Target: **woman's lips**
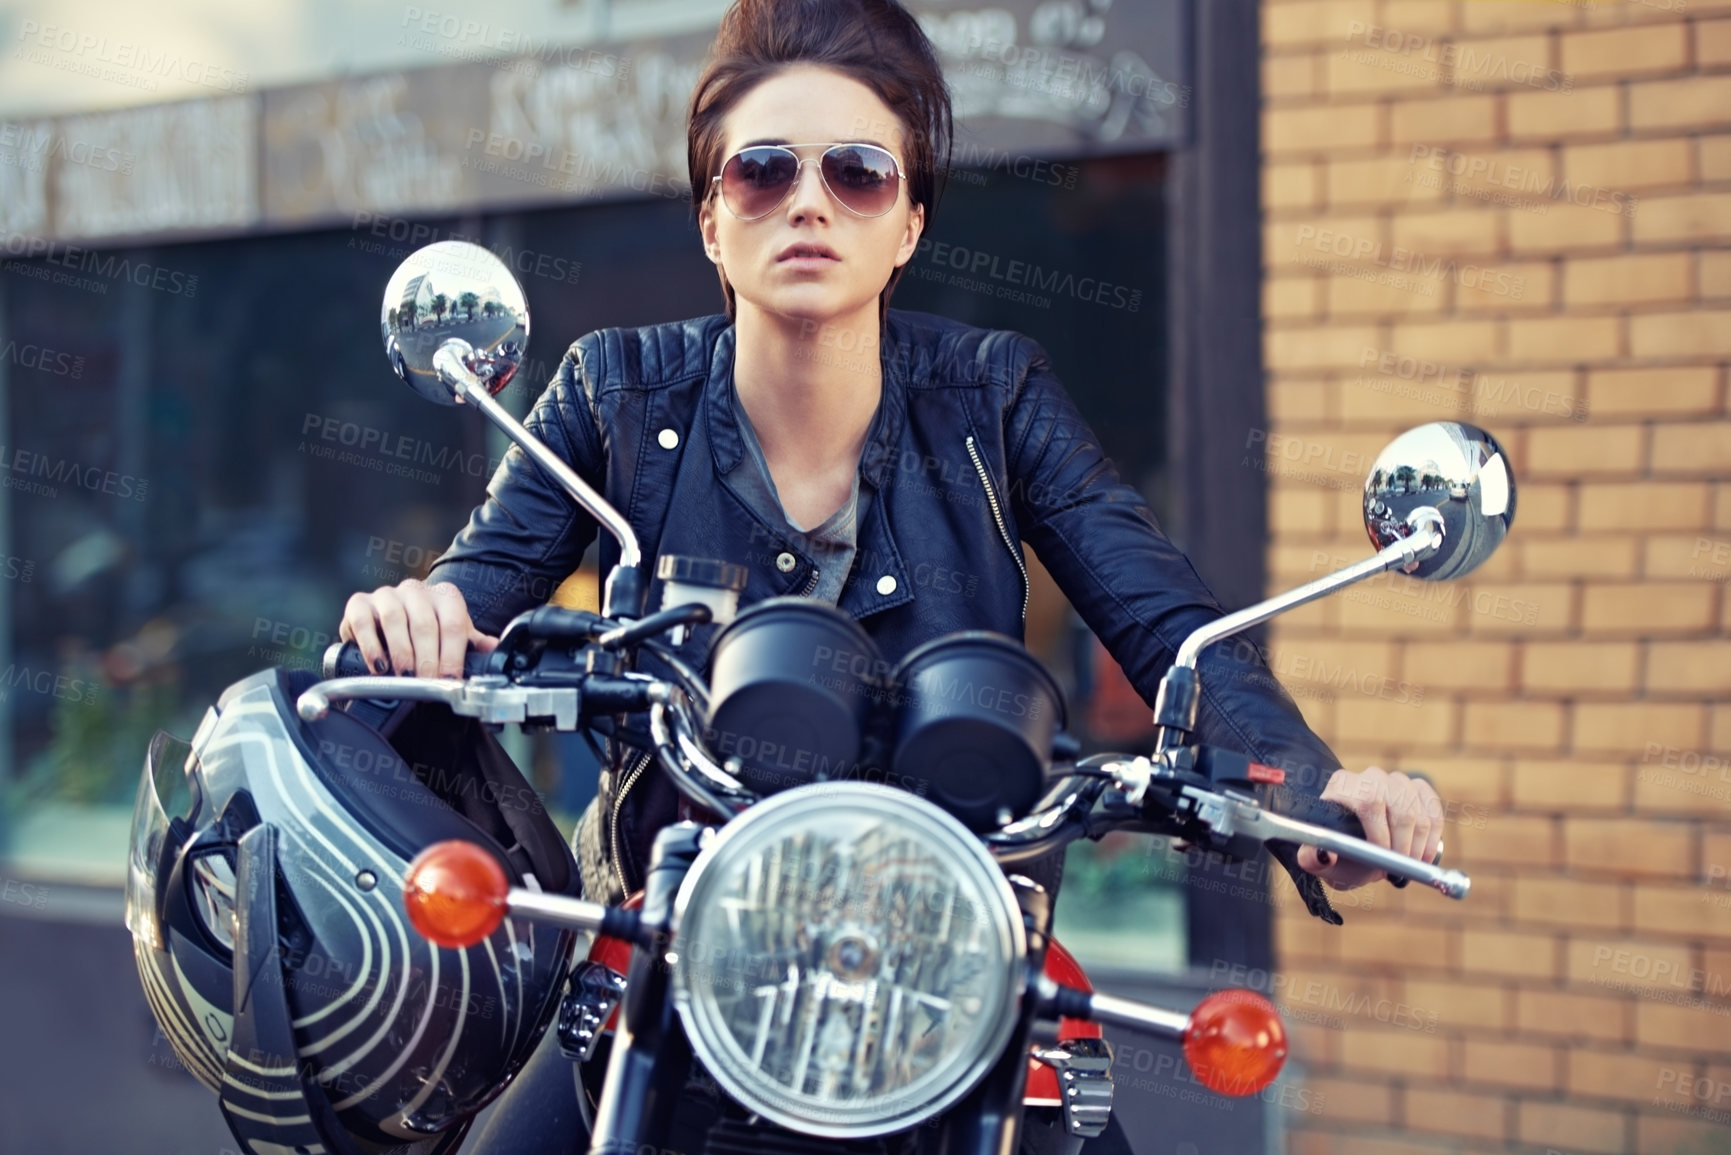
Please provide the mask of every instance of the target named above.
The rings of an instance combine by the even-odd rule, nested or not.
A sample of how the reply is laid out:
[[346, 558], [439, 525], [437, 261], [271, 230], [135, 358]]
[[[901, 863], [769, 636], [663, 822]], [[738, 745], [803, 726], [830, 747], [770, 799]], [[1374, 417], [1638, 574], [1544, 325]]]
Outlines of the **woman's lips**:
[[839, 262], [840, 256], [826, 246], [803, 244], [796, 244], [784, 249], [777, 259], [778, 263], [818, 266], [819, 265]]

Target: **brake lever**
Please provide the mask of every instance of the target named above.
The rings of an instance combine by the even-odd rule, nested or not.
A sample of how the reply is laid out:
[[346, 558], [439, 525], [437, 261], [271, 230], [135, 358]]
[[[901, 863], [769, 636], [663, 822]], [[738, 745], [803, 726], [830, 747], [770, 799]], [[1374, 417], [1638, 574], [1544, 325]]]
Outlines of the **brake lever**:
[[1456, 900], [1464, 899], [1470, 891], [1471, 879], [1460, 871], [1442, 868], [1344, 834], [1269, 811], [1253, 799], [1187, 785], [1180, 788], [1180, 794], [1197, 821], [1209, 829], [1216, 838], [1250, 837], [1262, 842], [1277, 840], [1311, 845], [1333, 851], [1347, 859], [1384, 870], [1391, 876], [1421, 882]]

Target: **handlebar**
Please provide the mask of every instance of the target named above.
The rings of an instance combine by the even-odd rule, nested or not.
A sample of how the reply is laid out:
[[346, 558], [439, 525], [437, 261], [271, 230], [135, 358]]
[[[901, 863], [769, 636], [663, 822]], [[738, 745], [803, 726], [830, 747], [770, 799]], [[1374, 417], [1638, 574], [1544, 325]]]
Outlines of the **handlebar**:
[[[1260, 796], [1244, 791], [1254, 783], [1236, 781], [1241, 770], [1229, 769], [1224, 783], [1195, 771], [1210, 759], [1244, 758], [1197, 746], [1188, 759], [1168, 750], [1149, 757], [1098, 755], [1080, 761], [1054, 783], [1033, 812], [981, 837], [994, 858], [1007, 867], [1061, 849], [1071, 842], [1121, 828], [1172, 835], [1245, 858], [1272, 840], [1308, 844], [1386, 871], [1392, 880], [1418, 880], [1453, 898], [1464, 898], [1471, 887], [1468, 876], [1367, 843], [1358, 817], [1348, 807], [1269, 782]], [[681, 793], [713, 813], [728, 817], [759, 800], [734, 774], [735, 765], [708, 752], [703, 742], [702, 708], [688, 688], [639, 673], [603, 673], [576, 668], [508, 670], [508, 655], [468, 654], [462, 680], [371, 675], [353, 642], [329, 648], [324, 666], [330, 678], [305, 691], [297, 704], [303, 719], [321, 719], [333, 701], [357, 698], [432, 700], [485, 723], [546, 725], [572, 731], [607, 716], [648, 712], [650, 748]], [[1247, 761], [1242, 772], [1257, 777]]]

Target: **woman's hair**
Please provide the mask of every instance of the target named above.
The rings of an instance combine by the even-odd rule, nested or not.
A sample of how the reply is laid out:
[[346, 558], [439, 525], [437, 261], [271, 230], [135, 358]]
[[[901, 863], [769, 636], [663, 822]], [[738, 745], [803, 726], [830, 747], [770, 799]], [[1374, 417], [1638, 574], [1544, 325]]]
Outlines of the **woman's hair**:
[[[951, 100], [936, 53], [914, 16], [894, 0], [737, 0], [724, 15], [707, 63], [693, 90], [688, 117], [688, 163], [694, 210], [701, 210], [724, 158], [723, 119], [750, 90], [792, 64], [816, 64], [841, 72], [869, 87], [902, 122], [909, 200], [923, 207], [929, 229], [939, 190], [939, 174], [948, 168], [952, 127]], [[893, 271], [880, 297], [880, 322], [905, 265]], [[728, 318], [735, 316], [735, 292], [718, 267]], [[873, 136], [872, 126], [861, 126], [848, 135], [857, 138]]]

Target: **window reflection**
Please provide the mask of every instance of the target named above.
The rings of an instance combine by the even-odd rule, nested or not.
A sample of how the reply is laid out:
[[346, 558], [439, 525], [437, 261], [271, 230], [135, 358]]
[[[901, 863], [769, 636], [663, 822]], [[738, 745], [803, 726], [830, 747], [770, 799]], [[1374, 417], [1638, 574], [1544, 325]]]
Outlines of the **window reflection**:
[[[186, 736], [225, 686], [264, 666], [316, 667], [349, 594], [423, 575], [480, 499], [504, 444], [469, 412], [422, 403], [395, 379], [379, 343], [382, 286], [410, 247], [362, 228], [114, 251], [102, 271], [64, 278], [44, 260], [0, 264], [0, 373], [5, 381], [0, 494], [0, 829], [11, 829], [11, 847], [83, 841], [85, 858], [120, 869], [125, 825], [108, 820], [129, 805], [145, 748], [158, 727]], [[900, 283], [893, 303], [980, 325], [1016, 329], [1035, 337], [1126, 477], [1160, 509], [1165, 440], [1163, 174], [1158, 156], [1083, 161], [1073, 184], [1060, 188], [993, 171], [950, 182], [932, 232]], [[585, 331], [717, 313], [721, 299], [685, 203], [661, 200], [428, 222], [432, 239], [479, 236], [519, 273], [534, 324], [521, 379], [499, 398], [519, 415], [551, 377], [565, 348]], [[1027, 639], [1064, 685], [1085, 740], [1138, 750], [1149, 736], [1122, 707], [1121, 677], [1036, 566]], [[1127, 867], [1152, 906], [1134, 920], [1166, 945], [1139, 957], [1182, 959], [1182, 909], [1168, 878], [1132, 865], [1146, 849], [1084, 846], [1073, 853], [1059, 933], [1075, 937], [1085, 962], [1115, 902], [1120, 928]], [[545, 738], [528, 750], [536, 782], [569, 807], [591, 790], [593, 770], [579, 742]], [[83, 814], [93, 821], [52, 827], [43, 816]]]

